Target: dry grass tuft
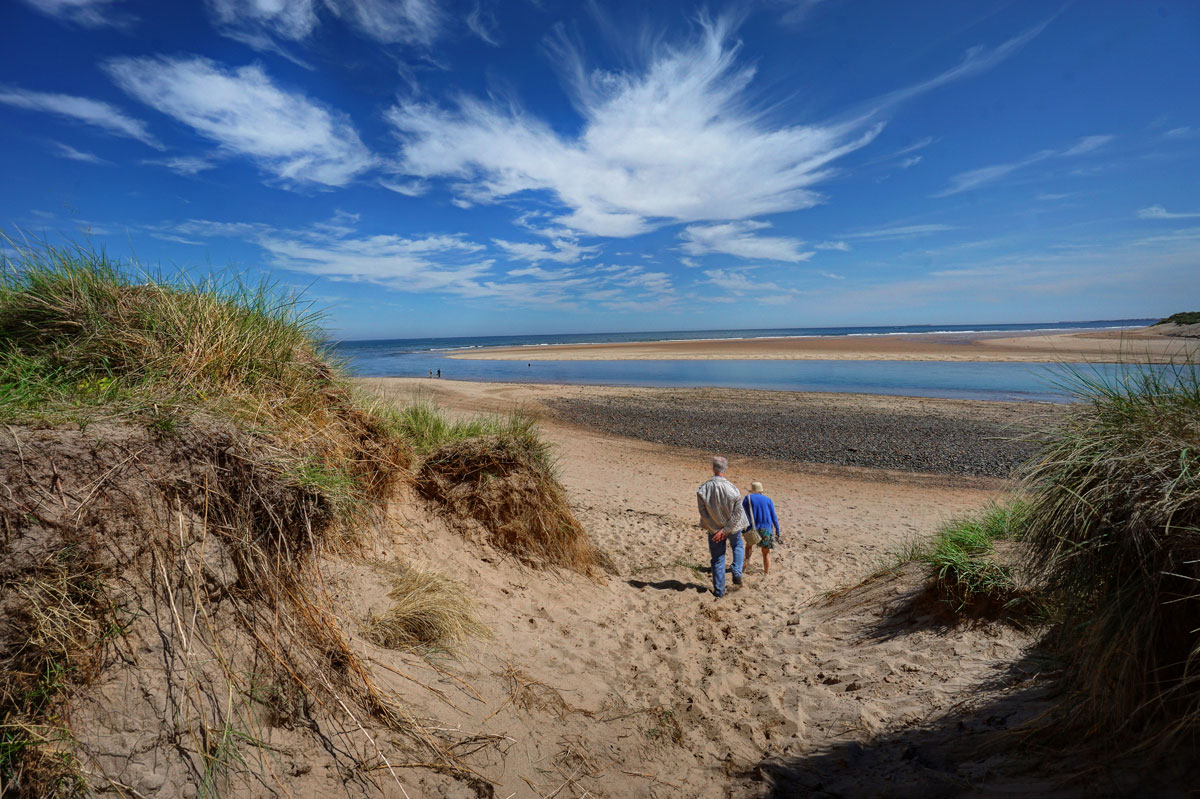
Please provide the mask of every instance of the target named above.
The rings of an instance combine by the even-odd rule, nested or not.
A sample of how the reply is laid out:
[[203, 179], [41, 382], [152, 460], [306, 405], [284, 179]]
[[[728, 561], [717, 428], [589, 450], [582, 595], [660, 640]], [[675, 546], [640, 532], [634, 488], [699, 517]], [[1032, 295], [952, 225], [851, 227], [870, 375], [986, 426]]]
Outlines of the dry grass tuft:
[[538, 566], [561, 566], [598, 578], [602, 573], [603, 556], [570, 510], [564, 489], [556, 478], [546, 442], [540, 439], [531, 418], [515, 415], [503, 432], [474, 439], [452, 441], [429, 454], [417, 473], [416, 484], [423, 496], [443, 503], [449, 512], [479, 520], [488, 531], [493, 544], [528, 564]]
[[388, 596], [395, 603], [385, 614], [369, 618], [364, 626], [364, 633], [368, 640], [383, 648], [452, 652], [456, 646], [471, 637], [487, 634], [487, 627], [480, 622], [467, 587], [458, 581], [441, 574], [409, 565], [395, 570]]

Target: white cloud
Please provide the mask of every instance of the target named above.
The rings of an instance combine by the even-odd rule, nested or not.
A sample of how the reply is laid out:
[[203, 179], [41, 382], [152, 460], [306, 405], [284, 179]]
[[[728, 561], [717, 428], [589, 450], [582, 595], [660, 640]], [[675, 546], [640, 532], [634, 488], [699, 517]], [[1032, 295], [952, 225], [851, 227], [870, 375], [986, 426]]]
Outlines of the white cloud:
[[1004, 177], [1027, 166], [1053, 158], [1064, 157], [1076, 157], [1094, 152], [1113, 140], [1116, 136], [1108, 135], [1092, 135], [1081, 138], [1073, 145], [1063, 150], [1045, 149], [1014, 162], [993, 165], [966, 171], [953, 176], [948, 186], [933, 197], [944, 197], [975, 189]]
[[428, 184], [421, 181], [393, 181], [380, 178], [378, 182], [380, 186], [394, 192], [405, 196], [416, 197], [423, 195], [428, 191]]
[[47, 93], [0, 87], [0, 103], [28, 110], [46, 112], [88, 124], [101, 129], [110, 134], [135, 139], [158, 149], [164, 148], [150, 133], [143, 122], [128, 116], [111, 104], [87, 98], [63, 94]]
[[250, 242], [263, 250], [270, 267], [314, 275], [331, 280], [370, 282], [391, 290], [413, 293], [430, 293], [497, 302], [511, 307], [552, 306], [570, 309], [579, 308], [582, 301], [595, 301], [610, 310], [630, 310], [616, 306], [634, 302], [653, 302], [665, 307], [676, 301], [670, 274], [653, 272], [640, 265], [593, 264], [547, 269], [533, 264], [497, 274], [495, 260], [484, 256], [485, 246], [458, 234], [436, 234], [412, 236], [368, 235], [358, 231], [358, 215], [338, 211], [331, 219], [296, 229], [251, 222], [223, 222], [199, 219], [147, 227], [147, 233], [158, 238], [196, 246], [211, 238], [230, 238]]
[[68, 21], [86, 27], [119, 26], [126, 24], [129, 18], [121, 14], [114, 7], [122, 0], [24, 0], [28, 5], [49, 16]]
[[1162, 134], [1164, 138], [1175, 139], [1189, 139], [1200, 135], [1200, 130], [1188, 126], [1184, 126], [1168, 130]]
[[889, 93], [874, 101], [875, 111], [888, 108], [939, 87], [989, 70], [1014, 54], [1039, 35], [1053, 20], [1054, 16], [991, 49], [980, 46], [971, 47], [966, 51], [960, 64], [929, 79]]
[[105, 67], [120, 87], [143, 102], [195, 129], [198, 133], [220, 144], [227, 151], [252, 157], [260, 167], [288, 184], [344, 185], [374, 164], [374, 158], [363, 144], [347, 115], [325, 109], [300, 93], [278, 89], [258, 64], [229, 70], [205, 58], [113, 58]]
[[904, 159], [898, 163], [899, 168], [903, 169], [907, 169], [921, 162], [923, 156], [912, 156]]
[[358, 28], [361, 33], [379, 42], [430, 45], [440, 33], [444, 22], [443, 14], [436, 0], [325, 0], [326, 6], [337, 16], [346, 18]]
[[437, 38], [443, 27], [443, 14], [436, 0], [208, 0], [207, 4], [215, 26], [221, 34], [260, 50], [275, 51], [287, 57], [293, 57], [275, 43], [276, 38], [296, 43], [308, 38], [321, 22], [320, 12], [324, 10], [348, 22], [362, 34], [379, 42], [429, 45]]
[[386, 115], [405, 141], [401, 161], [407, 173], [422, 178], [447, 177], [457, 181], [460, 194], [469, 202], [489, 203], [527, 191], [548, 191], [567, 211], [553, 222], [589, 234], [620, 237], [646, 232], [665, 222], [740, 219], [758, 214], [810, 207], [821, 199], [810, 187], [829, 176], [828, 163], [868, 143], [880, 129], [857, 123], [821, 125], [776, 126], [744, 105], [755, 69], [735, 64], [738, 46], [727, 41], [728, 27], [724, 22], [705, 22], [701, 37], [684, 48], [658, 49], [641, 72], [586, 71], [578, 53], [560, 40], [557, 48], [584, 124], [578, 137], [564, 137], [542, 121], [512, 107], [471, 98], [461, 98], [453, 110], [409, 101], [395, 106]]
[[499, 239], [493, 239], [493, 243], [507, 253], [508, 258], [515, 260], [525, 260], [533, 264], [545, 261], [567, 264], [576, 262], [583, 258], [595, 257], [600, 248], [596, 246], [582, 246], [573, 241], [558, 239], [551, 239], [552, 248], [540, 243], [511, 242]]
[[849, 244], [843, 241], [824, 241], [814, 245], [815, 249], [819, 250], [850, 251], [851, 248]]
[[1137, 213], [1138, 218], [1145, 219], [1175, 219], [1200, 218], [1200, 212], [1172, 212], [1168, 211], [1161, 205], [1156, 204], [1145, 208], [1140, 209]]
[[568, 136], [509, 102], [462, 97], [451, 107], [408, 101], [399, 103], [386, 114], [403, 141], [401, 164], [414, 178], [450, 178], [463, 201], [490, 204], [528, 191], [546, 194], [564, 209], [554, 222], [588, 234], [615, 237], [637, 236], [665, 224], [734, 220], [810, 207], [823, 200], [814, 187], [832, 175], [832, 161], [871, 142], [883, 126], [875, 118], [896, 104], [934, 88], [993, 67], [1041, 32], [1047, 21], [994, 48], [972, 47], [959, 65], [925, 81], [872, 100], [859, 111], [835, 121], [788, 125], [753, 107], [755, 67], [737, 63], [741, 45], [731, 40], [731, 20], [700, 18], [698, 37], [683, 46], [667, 46], [654, 36], [626, 37], [647, 44], [631, 60], [642, 65], [624, 70], [591, 69], [562, 32], [551, 44], [582, 122], [578, 135]]
[[701, 256], [710, 253], [722, 253], [749, 259], [760, 259], [795, 263], [809, 259], [814, 253], [799, 250], [804, 241], [786, 237], [758, 236], [754, 231], [770, 228], [770, 224], [749, 220], [711, 225], [689, 225], [681, 234], [683, 250], [693, 256]]
[[704, 270], [707, 280], [701, 282], [716, 286], [725, 291], [739, 295], [768, 291], [773, 292], [788, 292], [793, 290], [785, 289], [777, 284], [769, 281], [754, 281], [744, 272], [721, 269]]
[[69, 145], [58, 142], [51, 142], [58, 156], [71, 160], [97, 165], [108, 165], [112, 163], [92, 153], [81, 151]]
[[1037, 195], [1035, 199], [1041, 201], [1054, 201], [1068, 198], [1074, 195], [1071, 193], [1041, 193]]
[[496, 31], [497, 25], [494, 13], [490, 8], [485, 8], [478, 0], [466, 18], [466, 24], [469, 30], [486, 43], [495, 46], [500, 44]]
[[197, 156], [179, 156], [159, 159], [144, 159], [141, 164], [163, 166], [184, 176], [193, 176], [203, 171], [215, 168], [216, 163], [208, 158]]
[[881, 239], [904, 238], [946, 231], [956, 229], [952, 226], [943, 224], [922, 224], [915, 225], [892, 227], [849, 234], [848, 238], [869, 239]]

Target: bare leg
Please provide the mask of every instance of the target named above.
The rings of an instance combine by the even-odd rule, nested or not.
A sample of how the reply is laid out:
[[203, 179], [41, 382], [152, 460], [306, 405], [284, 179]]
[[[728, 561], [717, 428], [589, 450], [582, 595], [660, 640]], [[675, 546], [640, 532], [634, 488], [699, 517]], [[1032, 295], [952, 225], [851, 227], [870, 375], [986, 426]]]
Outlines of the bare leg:
[[763, 563], [763, 570], [764, 574], [768, 574], [770, 567], [770, 551], [768, 548], [762, 547]]

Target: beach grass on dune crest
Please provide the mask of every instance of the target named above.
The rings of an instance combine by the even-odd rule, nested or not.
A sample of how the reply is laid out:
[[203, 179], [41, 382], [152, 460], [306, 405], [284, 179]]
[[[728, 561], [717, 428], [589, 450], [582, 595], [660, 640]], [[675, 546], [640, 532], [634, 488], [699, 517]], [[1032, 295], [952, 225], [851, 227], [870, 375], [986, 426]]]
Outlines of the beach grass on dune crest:
[[1065, 381], [1078, 399], [1063, 422], [1042, 434], [1040, 457], [1030, 466], [1025, 483], [1030, 503], [1024, 532], [1029, 566], [1055, 604], [1058, 621], [1053, 641], [1064, 664], [1064, 720], [1078, 730], [1134, 741], [1138, 746], [1175, 746], [1193, 740], [1200, 727], [1200, 377], [1196, 363], [1161, 369], [1129, 367], [1112, 378], [1077, 370]]
[[[167, 669], [143, 666], [143, 679], [185, 703], [179, 717], [164, 718], [162, 736], [175, 735], [179, 769], [205, 762], [205, 777], [224, 760], [211, 750], [191, 751], [189, 732], [171, 732], [180, 719], [202, 718], [237, 738], [244, 713], [221, 698], [238, 694], [247, 669], [274, 671], [284, 693], [304, 695], [308, 706], [336, 715], [350, 705], [383, 726], [409, 731], [439, 752], [386, 693], [354, 652], [313, 571], [318, 558], [353, 538], [397, 482], [411, 477], [412, 448], [389, 408], [367, 400], [326, 356], [317, 320], [301, 302], [266, 285], [168, 279], [86, 249], [18, 245], [8, 239], [0, 252], [0, 418], [7, 492], [0, 494], [0, 554], [6, 567], [0, 599], [0, 776], [6, 797], [59, 795], [66, 779], [109, 790], [93, 768], [75, 768], [76, 738], [92, 731], [71, 729], [71, 704], [103, 670], [126, 667], [106, 654], [110, 638], [127, 637], [161, 649]], [[465, 588], [447, 582], [407, 610], [409, 628], [474, 630], [464, 619]], [[187, 635], [165, 608], [192, 607], [193, 617], [231, 620]], [[209, 653], [181, 669], [176, 659], [183, 650]]]

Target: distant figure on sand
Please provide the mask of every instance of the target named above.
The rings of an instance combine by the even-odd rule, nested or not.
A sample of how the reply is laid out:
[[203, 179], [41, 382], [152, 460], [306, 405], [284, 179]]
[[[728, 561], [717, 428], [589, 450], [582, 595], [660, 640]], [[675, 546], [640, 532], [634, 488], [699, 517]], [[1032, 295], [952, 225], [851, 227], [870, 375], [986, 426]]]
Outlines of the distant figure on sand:
[[781, 533], [773, 501], [763, 493], [763, 486], [761, 482], [756, 481], [751, 484], [751, 491], [742, 501], [742, 508], [748, 521], [748, 528], [756, 531], [759, 537], [759, 545], [762, 550], [764, 575], [770, 572], [770, 551], [775, 545], [782, 544]]
[[698, 487], [697, 498], [701, 525], [708, 534], [714, 595], [719, 598], [725, 595], [725, 564], [727, 544], [733, 544], [733, 583], [741, 586], [745, 547], [741, 532], [747, 525], [746, 517], [742, 507], [740, 491], [724, 476], [728, 466], [727, 459], [716, 455], [712, 460], [713, 477]]

